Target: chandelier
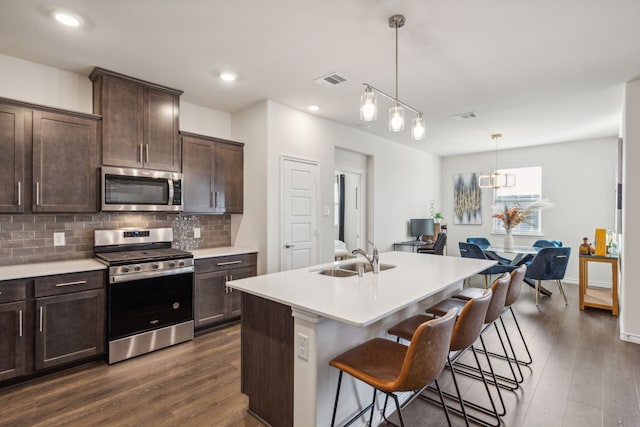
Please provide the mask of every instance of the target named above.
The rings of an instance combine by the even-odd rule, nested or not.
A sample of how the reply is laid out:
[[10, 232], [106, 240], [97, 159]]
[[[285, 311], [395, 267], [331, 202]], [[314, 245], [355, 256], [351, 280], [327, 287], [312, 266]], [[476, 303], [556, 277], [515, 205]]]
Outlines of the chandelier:
[[374, 121], [377, 117], [377, 94], [392, 101], [392, 106], [389, 110], [389, 130], [392, 132], [400, 132], [404, 130], [405, 124], [404, 110], [407, 109], [412, 111], [417, 114], [412, 123], [412, 135], [414, 140], [421, 140], [425, 138], [426, 133], [424, 120], [421, 112], [398, 100], [398, 29], [404, 26], [406, 21], [404, 15], [394, 15], [389, 18], [388, 23], [389, 27], [395, 29], [395, 97], [389, 95], [377, 89], [368, 83], [364, 83], [364, 91], [361, 96], [360, 115], [361, 120], [366, 121]]
[[478, 178], [478, 186], [481, 188], [490, 188], [494, 189], [506, 187], [513, 187], [515, 184], [516, 178], [514, 174], [498, 173], [498, 146], [497, 141], [503, 134], [492, 134], [491, 137], [495, 141], [495, 168], [493, 173], [485, 175], [480, 175]]

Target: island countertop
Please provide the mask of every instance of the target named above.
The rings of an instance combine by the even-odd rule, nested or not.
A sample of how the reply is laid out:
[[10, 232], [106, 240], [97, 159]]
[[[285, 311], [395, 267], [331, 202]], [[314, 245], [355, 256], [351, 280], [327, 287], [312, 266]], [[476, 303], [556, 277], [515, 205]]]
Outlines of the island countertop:
[[356, 262], [367, 262], [364, 258], [326, 264], [269, 274], [227, 282], [227, 286], [260, 297], [287, 305], [293, 308], [356, 326], [367, 326], [399, 310], [424, 299], [441, 291], [448, 286], [459, 282], [496, 264], [495, 261], [402, 252], [387, 252], [380, 254], [380, 264], [393, 264], [397, 267], [382, 271], [378, 274], [366, 273], [362, 276], [336, 277], [319, 274], [319, 270]]

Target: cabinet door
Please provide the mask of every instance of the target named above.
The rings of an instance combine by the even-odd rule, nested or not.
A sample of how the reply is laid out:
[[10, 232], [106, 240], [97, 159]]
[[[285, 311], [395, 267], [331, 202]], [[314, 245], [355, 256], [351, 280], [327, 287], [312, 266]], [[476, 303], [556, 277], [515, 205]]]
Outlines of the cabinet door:
[[32, 206], [33, 212], [97, 212], [96, 196], [97, 190], [97, 122], [93, 119], [41, 111], [34, 111], [33, 120], [33, 195]]
[[237, 145], [222, 143], [216, 143], [214, 156], [215, 160], [214, 165], [214, 204], [216, 213], [242, 213], [243, 209], [243, 147]]
[[25, 374], [25, 318], [26, 304], [24, 301], [0, 304], [0, 381]]
[[181, 153], [179, 140], [178, 127], [179, 96], [150, 88], [145, 88], [144, 107], [144, 167], [147, 168], [179, 172], [181, 168]]
[[225, 318], [226, 303], [225, 294], [225, 285], [228, 275], [228, 271], [215, 271], [217, 272], [204, 273], [195, 275], [194, 319], [195, 327], [198, 327], [218, 322]]
[[144, 118], [143, 114], [144, 92], [143, 86], [115, 77], [104, 75], [102, 79], [101, 107], [99, 111], [102, 115], [102, 163], [106, 165], [129, 167], [143, 167], [143, 152]]
[[183, 190], [183, 210], [188, 213], [213, 213], [213, 189], [212, 185], [213, 157], [213, 146], [211, 142], [191, 137], [183, 136], [182, 140]]
[[40, 298], [36, 298], [36, 332], [35, 365], [36, 369], [48, 368], [89, 357], [99, 355], [104, 352], [105, 298], [105, 291], [101, 289]]
[[[241, 313], [241, 291], [238, 291], [231, 288], [227, 288], [227, 317], [238, 317]], [[234, 269], [229, 272], [229, 280], [237, 280], [249, 277], [252, 277], [256, 275], [256, 266], [251, 267]]]
[[25, 136], [24, 119], [26, 113], [24, 109], [16, 107], [0, 104], [0, 154], [0, 184], [0, 212], [7, 213], [24, 212], [24, 188], [25, 184], [24, 157]]

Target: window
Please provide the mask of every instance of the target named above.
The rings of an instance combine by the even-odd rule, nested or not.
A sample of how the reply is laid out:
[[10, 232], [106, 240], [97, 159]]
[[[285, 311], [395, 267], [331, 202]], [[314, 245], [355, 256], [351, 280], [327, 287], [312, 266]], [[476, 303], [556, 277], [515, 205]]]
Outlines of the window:
[[[542, 194], [541, 175], [542, 171], [540, 166], [532, 167], [505, 169], [498, 170], [501, 173], [508, 173], [516, 175], [516, 185], [512, 187], [494, 189], [494, 213], [502, 212], [505, 206], [512, 207], [510, 206], [518, 205], [524, 209], [531, 204], [542, 199]], [[524, 234], [541, 234], [541, 210], [535, 210], [523, 221], [515, 227], [513, 229], [515, 233]], [[493, 232], [505, 232], [500, 219], [493, 218]]]

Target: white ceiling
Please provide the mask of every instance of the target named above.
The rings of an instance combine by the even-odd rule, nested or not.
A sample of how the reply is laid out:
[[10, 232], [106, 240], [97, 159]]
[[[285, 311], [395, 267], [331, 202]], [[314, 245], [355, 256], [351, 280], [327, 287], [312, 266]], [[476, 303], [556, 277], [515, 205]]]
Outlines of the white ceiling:
[[[304, 111], [309, 104], [319, 104], [319, 116], [362, 129], [358, 110], [363, 81], [393, 95], [395, 72], [395, 35], [386, 22], [391, 14], [405, 14], [407, 22], [399, 31], [399, 99], [423, 111], [427, 122], [427, 140], [413, 143], [408, 127], [403, 134], [391, 134], [387, 129], [387, 103], [381, 100], [378, 120], [366, 131], [443, 156], [495, 149], [489, 134], [501, 132], [500, 148], [506, 148], [618, 135], [624, 82], [640, 77], [640, 0], [453, 0], [55, 0], [0, 0], [0, 53], [87, 75], [96, 65], [184, 91], [183, 100], [231, 113], [267, 98]], [[78, 30], [59, 27], [48, 14], [53, 6], [65, 7], [84, 17], [85, 26]], [[349, 78], [348, 82], [331, 89], [313, 81], [334, 71]], [[238, 72], [240, 79], [232, 85], [217, 80], [217, 72], [228, 68]], [[475, 119], [456, 121], [450, 116], [471, 111], [478, 113]]]

